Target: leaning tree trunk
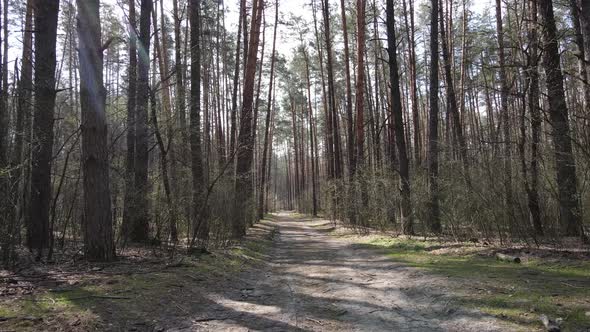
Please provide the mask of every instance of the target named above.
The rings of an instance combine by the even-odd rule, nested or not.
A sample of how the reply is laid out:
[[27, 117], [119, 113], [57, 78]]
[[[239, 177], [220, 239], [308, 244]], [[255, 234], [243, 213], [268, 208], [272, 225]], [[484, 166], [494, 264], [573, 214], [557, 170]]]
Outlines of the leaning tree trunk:
[[553, 10], [552, 0], [538, 0], [539, 15], [542, 19], [543, 31], [543, 48], [545, 52], [543, 58], [543, 63], [546, 74], [546, 79], [550, 120], [552, 127], [552, 133], [555, 152], [560, 220], [564, 235], [585, 237], [581, 219], [581, 211], [579, 207], [577, 186], [576, 167], [574, 158], [570, 133], [569, 116], [564, 91], [559, 52], [559, 42], [557, 38], [557, 32]]
[[115, 255], [111, 214], [111, 209], [109, 181], [109, 161], [107, 148], [106, 93], [103, 83], [103, 50], [101, 44], [101, 27], [99, 9], [99, 0], [77, 0], [79, 13], [77, 22], [79, 46], [81, 118], [83, 182], [84, 192], [84, 220], [83, 224], [84, 238], [84, 251], [87, 259], [95, 261], [112, 261]]
[[264, 200], [266, 188], [266, 182], [267, 178], [266, 174], [267, 170], [267, 162], [269, 146], [273, 142], [269, 142], [269, 138], [271, 115], [273, 107], [272, 102], [274, 76], [276, 43], [277, 29], [279, 22], [278, 18], [279, 12], [279, 5], [278, 0], [275, 0], [275, 19], [273, 35], [273, 43], [271, 57], [271, 62], [267, 107], [268, 107], [265, 122], [264, 142], [262, 156], [261, 168], [260, 185], [257, 209], [258, 209], [258, 218], [262, 219], [264, 215]]
[[51, 176], [53, 144], [53, 130], [55, 99], [56, 95], [55, 84], [57, 23], [58, 22], [59, 0], [35, 0], [34, 4], [35, 8], [35, 45], [34, 52], [35, 64], [34, 91], [33, 145], [32, 149], [31, 192], [29, 216], [29, 224], [27, 230], [27, 246], [31, 249], [36, 249], [40, 256], [42, 249], [47, 248], [49, 237], [49, 206], [51, 199]]

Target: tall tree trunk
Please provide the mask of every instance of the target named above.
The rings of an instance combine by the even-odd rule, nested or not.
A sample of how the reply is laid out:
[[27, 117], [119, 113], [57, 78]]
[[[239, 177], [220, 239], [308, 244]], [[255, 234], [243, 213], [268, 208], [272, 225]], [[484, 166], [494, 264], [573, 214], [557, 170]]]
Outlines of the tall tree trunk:
[[129, 12], [128, 16], [129, 26], [129, 55], [128, 78], [127, 107], [127, 115], [126, 124], [127, 128], [126, 139], [126, 145], [127, 149], [125, 163], [125, 188], [122, 227], [123, 238], [127, 239], [131, 235], [131, 231], [133, 227], [135, 207], [135, 190], [134, 181], [135, 167], [136, 115], [137, 77], [137, 29], [135, 5], [135, 0], [128, 0]]
[[574, 41], [578, 49], [578, 55], [579, 71], [581, 82], [582, 89], [584, 93], [584, 103], [585, 113], [590, 116], [590, 85], [588, 79], [588, 68], [585, 62], [586, 56], [585, 54], [586, 52], [584, 45], [584, 39], [581, 25], [580, 8], [578, 5], [578, 0], [570, 0], [570, 6], [575, 36], [574, 37]]
[[3, 258], [6, 263], [10, 258], [10, 253], [17, 237], [17, 232], [20, 232], [19, 226], [23, 216], [27, 212], [25, 209], [25, 203], [27, 199], [27, 191], [25, 185], [28, 173], [28, 159], [26, 155], [29, 150], [31, 106], [30, 106], [31, 92], [33, 88], [32, 83], [32, 58], [33, 52], [32, 48], [33, 38], [33, 5], [32, 0], [27, 0], [27, 4], [25, 18], [25, 28], [23, 40], [22, 58], [22, 62], [20, 74], [16, 89], [16, 115], [15, 138], [14, 146], [11, 163], [11, 169], [16, 170], [11, 173], [10, 181], [13, 188], [13, 211], [7, 215], [13, 219], [8, 221], [6, 232], [8, 237], [4, 247]]
[[334, 170], [334, 176], [336, 179], [340, 179], [342, 175], [342, 163], [340, 151], [340, 137], [338, 129], [338, 121], [339, 123], [335, 94], [335, 85], [333, 63], [333, 59], [332, 42], [330, 30], [330, 19], [329, 0], [322, 0], [323, 7], [324, 29], [326, 47], [328, 92], [327, 97], [331, 123], [331, 131], [328, 132], [333, 142], [334, 164], [333, 168]]
[[504, 160], [504, 184], [505, 190], [506, 220], [510, 225], [513, 220], [513, 202], [512, 179], [511, 154], [510, 119], [508, 105], [509, 88], [507, 80], [506, 67], [504, 37], [502, 15], [501, 0], [496, 0], [496, 20], [499, 62], [499, 76], [501, 88], [500, 87], [501, 108], [500, 112], [503, 131]]
[[345, 0], [341, 0], [340, 3], [341, 14], [344, 43], [344, 56], [345, 70], [346, 92], [346, 104], [347, 126], [347, 138], [348, 136], [347, 146], [349, 166], [349, 173], [350, 175], [354, 174], [356, 167], [356, 160], [354, 144], [354, 134], [353, 127], [354, 121], [353, 117], [352, 102], [351, 76], [350, 69], [350, 56], [348, 36], [347, 25], [347, 21], [345, 7]]
[[[414, 0], [408, 0], [409, 4], [409, 14], [406, 9], [406, 0], [402, 0], [404, 12], [405, 23], [407, 34], [406, 32], [406, 37], [408, 40], [409, 65], [410, 87], [411, 109], [412, 109], [414, 152], [414, 163], [419, 166], [422, 164], [422, 148], [420, 126], [420, 118], [418, 101], [417, 80], [415, 42], [414, 8], [413, 4]], [[410, 19], [410, 23], [408, 26], [408, 15]]]
[[279, 4], [278, 0], [275, 0], [275, 18], [273, 36], [273, 43], [271, 57], [271, 63], [268, 93], [267, 104], [267, 112], [265, 122], [264, 140], [263, 147], [261, 167], [260, 185], [258, 195], [258, 218], [261, 219], [264, 217], [264, 199], [266, 190], [267, 166], [267, 162], [269, 146], [273, 142], [269, 142], [269, 137], [271, 117], [273, 108], [272, 102], [274, 77], [276, 42], [277, 30], [279, 22], [278, 18], [279, 12]]
[[55, 100], [56, 96], [55, 81], [56, 57], [56, 42], [59, 5], [59, 0], [35, 0], [35, 42], [34, 55], [35, 61], [34, 94], [33, 142], [32, 157], [31, 193], [29, 216], [29, 223], [27, 231], [27, 246], [31, 249], [36, 249], [39, 258], [43, 249], [48, 246], [49, 232], [49, 206], [51, 198], [51, 177], [53, 142], [53, 128]]
[[[317, 22], [315, 4], [315, 0], [312, 0], [312, 10], [314, 25], [315, 38], [318, 51], [318, 59], [320, 70], [322, 97], [322, 104], [323, 104], [326, 127], [325, 133], [325, 137], [327, 173], [329, 181], [334, 177], [334, 151], [332, 121], [332, 115], [328, 108], [327, 96], [324, 71], [324, 66], [323, 51], [320, 42], [320, 35]], [[323, 0], [322, 0], [322, 11], [323, 9]]]
[[538, 22], [537, 15], [537, 0], [530, 0], [530, 18], [528, 38], [530, 47], [528, 69], [529, 86], [528, 105], [531, 120], [531, 156], [530, 169], [531, 177], [529, 187], [527, 190], [528, 204], [531, 219], [536, 235], [543, 235], [543, 227], [541, 221], [541, 217], [538, 187], [539, 179], [539, 155], [540, 133], [542, 121], [539, 105], [540, 94], [539, 91], [539, 77], [538, 68], [539, 62], [538, 49], [539, 43], [538, 39], [537, 26]]
[[130, 240], [137, 242], [147, 242], [149, 237], [148, 191], [149, 187], [148, 180], [148, 164], [149, 160], [148, 141], [148, 130], [149, 76], [150, 63], [149, 54], [151, 31], [151, 13], [153, 6], [152, 0], [141, 0], [139, 44], [141, 52], [138, 58], [137, 94], [136, 115], [136, 135], [134, 173], [134, 185], [135, 195], [133, 211], [132, 215], [133, 221], [130, 232]]
[[[461, 118], [458, 107], [453, 78], [453, 62], [448, 47], [447, 36], [444, 25], [442, 7], [439, 13], [441, 41], [444, 64], [444, 69], [446, 84], [447, 107], [452, 118], [452, 126], [454, 134], [459, 144], [460, 155], [463, 163], [466, 182], [470, 185], [467, 155], [467, 147], [464, 135]], [[450, 30], [453, 27], [449, 27]]]
[[544, 51], [543, 63], [546, 74], [549, 114], [552, 127], [552, 134], [555, 151], [555, 158], [557, 174], [558, 197], [560, 212], [560, 221], [564, 235], [585, 237], [581, 217], [581, 212], [579, 207], [577, 186], [576, 167], [572, 149], [568, 110], [565, 98], [559, 52], [559, 44], [553, 9], [553, 0], [538, 0], [538, 10], [542, 19], [543, 33], [543, 47]]
[[[0, 20], [0, 24], [3, 28], [4, 34], [4, 40], [0, 35], [0, 42], [4, 42], [4, 50], [0, 49], [0, 58], [2, 58], [2, 62], [0, 65], [0, 77], [2, 80], [0, 84], [0, 169], [4, 169], [8, 163], [8, 147], [7, 136], [8, 130], [7, 97], [7, 63], [6, 59], [7, 53], [7, 40], [6, 36], [8, 23], [5, 15], [4, 14], [2, 20]], [[9, 183], [8, 179], [3, 176], [0, 179], [0, 199], [4, 200], [8, 199], [8, 187]], [[0, 14], [2, 11], [2, 5], [5, 13], [7, 10], [5, 0], [4, 4], [0, 4]], [[0, 211], [0, 218], [4, 217], [4, 210], [3, 207]], [[2, 57], [2, 52], [4, 52], [4, 57]], [[4, 79], [6, 76], [6, 82]]]
[[[580, 21], [584, 47], [584, 60], [586, 67], [586, 71], [587, 77], [584, 78], [586, 84], [590, 84], [590, 1], [584, 0], [577, 0], [579, 4], [580, 12]], [[586, 107], [586, 117], [590, 117], [589, 104]], [[587, 138], [590, 142], [590, 132]]]
[[311, 98], [311, 84], [309, 58], [307, 51], [307, 49], [303, 49], [303, 53], [305, 61], [306, 71], [307, 94], [308, 108], [309, 136], [310, 141], [311, 159], [311, 167], [310, 171], [312, 176], [312, 216], [317, 216], [318, 211], [316, 181], [317, 173], [316, 175], [315, 162], [316, 156], [314, 151], [315, 143], [313, 125], [314, 120], [313, 117], [313, 110]]
[[430, 228], [433, 232], [438, 233], [442, 230], [440, 219], [439, 193], [438, 178], [439, 170], [438, 157], [439, 153], [438, 140], [438, 131], [439, 109], [438, 101], [439, 81], [439, 59], [438, 36], [438, 0], [431, 0], [430, 35], [430, 85], [429, 94], [430, 110], [429, 118], [428, 163], [429, 185], [430, 202], [429, 211]]
[[201, 38], [201, 0], [190, 0], [190, 10], [189, 17], [191, 29], [190, 36], [191, 62], [190, 115], [190, 136], [191, 158], [192, 184], [192, 203], [194, 211], [193, 218], [193, 243], [195, 238], [199, 240], [199, 246], [203, 247], [208, 239], [209, 230], [205, 215], [205, 209], [203, 197], [205, 182], [205, 177], [202, 157], [201, 134], [201, 120], [200, 116], [201, 108]]
[[84, 247], [86, 258], [95, 261], [110, 261], [114, 259], [115, 253], [112, 224], [109, 179], [109, 161], [107, 149], [106, 92], [103, 83], [103, 50], [101, 44], [101, 27], [99, 9], [99, 0], [77, 0], [78, 8], [78, 18], [77, 22], [79, 46], [81, 113], [83, 185], [84, 189]]
[[[188, 142], [188, 134], [186, 120], [186, 91], [184, 78], [184, 65], [182, 57], [182, 36], [181, 25], [183, 18], [177, 2], [180, 0], [173, 0], [174, 26], [175, 54], [175, 71], [176, 85], [175, 106], [181, 133], [181, 144], [179, 144], [182, 149]], [[183, 155], [185, 150], [180, 154]]]
[[[365, 64], [364, 60], [365, 54], [365, 18], [366, 4], [365, 0], [357, 0], [356, 2], [357, 16], [356, 26], [357, 30], [357, 65], [355, 85], [355, 106], [357, 115], [356, 120], [356, 166], [362, 168], [364, 161], [364, 123], [365, 83]], [[353, 169], [353, 175], [356, 170]]]
[[[8, 263], [10, 237], [10, 233], [9, 229], [11, 228], [9, 224], [13, 222], [12, 208], [10, 208], [11, 190], [11, 177], [0, 173], [0, 202], [3, 202], [0, 206], [0, 249], [2, 249], [3, 262]], [[7, 86], [0, 83], [0, 169], [3, 174], [5, 170], [8, 170], [8, 158], [7, 154], [8, 148], [7, 136], [8, 130], [8, 119], [6, 105], [4, 95], [4, 90]], [[0, 79], [7, 69], [3, 62], [0, 65]], [[7, 25], [7, 21], [5, 19], [0, 21], [0, 26]], [[3, 51], [0, 48], [0, 59]], [[0, 3], [0, 13], [2, 8]]]
[[300, 183], [300, 174], [299, 170], [300, 168], [300, 164], [299, 143], [297, 126], [296, 109], [296, 105], [294, 99], [292, 95], [289, 96], [290, 103], [289, 107], [290, 109], [293, 140], [294, 158], [294, 183], [295, 181], [294, 189], [295, 193], [296, 209], [299, 210], [301, 209], [300, 198], [301, 200]]
[[246, 225], [250, 223], [254, 206], [252, 181], [251, 176], [252, 171], [253, 149], [254, 145], [252, 120], [253, 114], [254, 89], [260, 32], [263, 8], [264, 4], [262, 0], [255, 0], [253, 5], [252, 16], [253, 20], [250, 35], [248, 49], [247, 64], [245, 70], [242, 110], [241, 110], [239, 134], [237, 144], [237, 153], [236, 184], [235, 212], [233, 222], [232, 234], [234, 238], [240, 238], [245, 235]]
[[247, 19], [246, 14], [246, 0], [240, 0], [240, 17], [238, 25], [238, 31], [236, 43], [236, 50], [234, 74], [233, 79], [232, 102], [231, 114], [230, 143], [230, 149], [229, 154], [234, 156], [234, 151], [236, 142], [237, 124], [237, 98], [239, 78], [240, 66], [240, 51], [241, 33], [247, 34], [247, 30], [242, 32], [242, 26], [246, 25], [241, 23]]
[[3, 0], [3, 28], [3, 37], [4, 35], [3, 43], [2, 76], [2, 101], [4, 109], [8, 111], [8, 85], [8, 64], [9, 42], [9, 32], [8, 28], [9, 22], [8, 15], [9, 7], [8, 9], [9, 4], [8, 0]]
[[[154, 36], [154, 48], [156, 52], [158, 62], [160, 77], [160, 88], [162, 99], [161, 105], [163, 110], [166, 127], [166, 134], [168, 137], [168, 141], [167, 145], [164, 144], [160, 129], [156, 128], [156, 138], [160, 151], [160, 157], [164, 190], [169, 213], [169, 224], [170, 240], [175, 243], [178, 239], [176, 210], [174, 206], [174, 200], [172, 196], [174, 191], [173, 187], [178, 186], [178, 175], [176, 165], [174, 131], [172, 124], [172, 99], [170, 93], [170, 87], [168, 81], [168, 70], [169, 72], [167, 41], [166, 25], [164, 21], [163, 5], [160, 1], [160, 8], [162, 17], [161, 21], [161, 43], [158, 31], [158, 29], [155, 29]], [[154, 27], [158, 26], [157, 14], [155, 8], [152, 12], [152, 18]], [[157, 127], [157, 117], [154, 119], [156, 112], [155, 107], [151, 110], [152, 116], [152, 124]], [[155, 92], [150, 89], [150, 100]], [[170, 175], [168, 171], [168, 164], [170, 164]], [[170, 162], [168, 156], [171, 155]]]
[[397, 55], [397, 45], [395, 33], [395, 17], [393, 0], [387, 0], [386, 5], [387, 32], [389, 63], [389, 72], [391, 88], [391, 97], [392, 103], [391, 111], [395, 128], [396, 142], [399, 159], [399, 171], [401, 182], [401, 193], [402, 199], [401, 212], [402, 234], [413, 234], [413, 224], [411, 208], [410, 192], [409, 161], [407, 151], [402, 112], [403, 112], [400, 91], [400, 81], [398, 72]]
[[[175, 78], [176, 82], [175, 91], [175, 104], [177, 124], [180, 131], [180, 140], [177, 151], [178, 157], [181, 161], [182, 165], [179, 169], [179, 176], [184, 179], [185, 176], [188, 176], [185, 165], [189, 164], [189, 157], [190, 153], [189, 144], [189, 132], [187, 122], [185, 74], [186, 73], [185, 64], [183, 57], [182, 42], [183, 44], [182, 29], [182, 25], [184, 9], [181, 11], [178, 5], [178, 0], [173, 0], [174, 24], [175, 64]], [[190, 204], [187, 204], [190, 191], [190, 187], [185, 186], [181, 186], [177, 184], [176, 189], [177, 190], [176, 197], [186, 206], [184, 209], [187, 221], [190, 215]]]

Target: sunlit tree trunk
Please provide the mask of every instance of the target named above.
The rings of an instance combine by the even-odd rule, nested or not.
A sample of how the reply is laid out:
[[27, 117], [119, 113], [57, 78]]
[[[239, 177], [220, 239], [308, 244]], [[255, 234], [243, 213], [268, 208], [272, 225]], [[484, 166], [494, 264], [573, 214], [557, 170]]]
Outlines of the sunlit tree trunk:
[[264, 4], [262, 0], [255, 0], [252, 11], [253, 22], [250, 32], [249, 53], [247, 58], [246, 73], [244, 79], [244, 85], [243, 100], [240, 121], [240, 127], [237, 144], [237, 157], [236, 180], [235, 186], [236, 190], [235, 206], [232, 231], [233, 238], [240, 238], [244, 236], [246, 228], [253, 216], [253, 188], [251, 176], [252, 172], [253, 149], [254, 145], [252, 120], [253, 114], [254, 90], [256, 67], [263, 8]]
[[107, 149], [106, 92], [103, 83], [103, 50], [101, 44], [101, 27], [98, 0], [77, 0], [78, 8], [78, 18], [77, 22], [79, 46], [81, 118], [83, 183], [84, 189], [84, 251], [87, 259], [97, 261], [110, 261], [114, 259], [115, 253], [112, 224], [109, 179], [109, 161]]
[[[279, 16], [279, 4], [278, 0], [275, 0], [275, 19], [273, 33], [273, 43], [271, 55], [271, 63], [268, 93], [267, 104], [267, 112], [265, 120], [264, 139], [262, 156], [260, 178], [260, 185], [258, 195], [258, 203], [257, 207], [258, 211], [258, 218], [261, 219], [264, 217], [264, 199], [267, 188], [266, 184], [267, 178], [267, 163], [269, 146], [273, 142], [269, 142], [269, 138], [271, 119], [272, 111], [274, 108], [272, 102], [274, 78], [276, 44], [277, 30], [279, 22], [278, 18]], [[269, 156], [272, 160], [272, 155]]]

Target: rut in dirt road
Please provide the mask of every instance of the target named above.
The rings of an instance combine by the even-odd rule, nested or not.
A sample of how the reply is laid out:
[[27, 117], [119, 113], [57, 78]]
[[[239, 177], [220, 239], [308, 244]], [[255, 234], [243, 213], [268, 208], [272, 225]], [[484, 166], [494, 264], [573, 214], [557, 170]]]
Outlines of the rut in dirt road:
[[210, 298], [224, 309], [218, 308], [215, 319], [197, 323], [191, 327], [201, 330], [216, 330], [315, 331], [505, 331], [511, 329], [506, 324], [488, 316], [452, 305], [451, 294], [445, 294], [444, 280], [423, 274], [420, 270], [393, 262], [375, 252], [326, 234], [326, 221], [297, 220], [288, 214], [282, 213], [274, 216], [278, 229], [266, 268], [258, 271], [247, 271], [240, 277], [246, 286], [239, 290], [241, 294], [224, 294]]

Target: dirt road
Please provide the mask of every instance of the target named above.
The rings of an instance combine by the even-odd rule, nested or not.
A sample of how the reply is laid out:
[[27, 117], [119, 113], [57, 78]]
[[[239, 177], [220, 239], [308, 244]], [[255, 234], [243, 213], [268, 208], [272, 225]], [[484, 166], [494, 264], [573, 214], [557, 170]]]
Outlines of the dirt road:
[[462, 308], [452, 301], [444, 278], [429, 276], [418, 270], [392, 261], [374, 251], [328, 235], [325, 230], [325, 221], [303, 221], [284, 213], [274, 216], [279, 228], [269, 255], [270, 261], [257, 271], [245, 271], [240, 277], [241, 287], [208, 294], [208, 302], [216, 304], [200, 319], [193, 319], [191, 324], [170, 330], [239, 331], [263, 330], [268, 331], [508, 331], [516, 328], [489, 316]]

